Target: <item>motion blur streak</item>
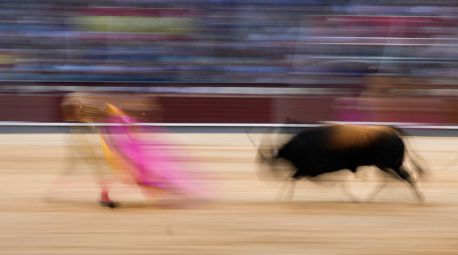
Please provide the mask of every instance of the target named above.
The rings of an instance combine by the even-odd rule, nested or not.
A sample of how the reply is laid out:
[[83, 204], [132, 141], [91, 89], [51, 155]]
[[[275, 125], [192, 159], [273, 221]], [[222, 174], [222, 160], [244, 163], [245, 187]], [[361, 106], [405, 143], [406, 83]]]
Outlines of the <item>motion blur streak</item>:
[[350, 80], [369, 72], [372, 66], [379, 68], [379, 74], [427, 80], [436, 85], [447, 84], [457, 79], [457, 8], [453, 1], [437, 0], [399, 1], [390, 0], [373, 2], [361, 1], [314, 1], [285, 0], [281, 1], [233, 0], [195, 0], [91, 1], [83, 0], [15, 1], [5, 0], [0, 3], [2, 18], [0, 22], [0, 58], [2, 76], [11, 80], [86, 81], [141, 81], [250, 83], [254, 82], [281, 83], [308, 83], [323, 82], [334, 83], [343, 79]]
[[[457, 255], [458, 250], [458, 6], [455, 0], [23, 0], [0, 0], [0, 254], [11, 255], [126, 255], [180, 255], [278, 254], [349, 255]], [[268, 171], [261, 164], [256, 150], [274, 156], [280, 146], [301, 129], [284, 123], [304, 123], [303, 129], [334, 121], [361, 122], [405, 127], [402, 141], [426, 171], [407, 178], [411, 185], [387, 178], [382, 172], [366, 165], [372, 155], [384, 157], [401, 147], [398, 138], [364, 133], [337, 136], [308, 136], [296, 141], [307, 156], [293, 150], [294, 157], [323, 173], [323, 165], [349, 166], [349, 157], [355, 150], [362, 165], [354, 174], [347, 170], [327, 172], [295, 183], [294, 197], [276, 201], [289, 171]], [[291, 170], [291, 164], [269, 160], [269, 169]], [[425, 201], [416, 201], [415, 194], [406, 188], [418, 189]], [[404, 161], [407, 170], [415, 169], [410, 157]], [[355, 145], [336, 154], [339, 144]], [[376, 141], [361, 146], [364, 135]], [[398, 141], [398, 147], [393, 147], [391, 141]], [[318, 149], [323, 153], [306, 153]]]

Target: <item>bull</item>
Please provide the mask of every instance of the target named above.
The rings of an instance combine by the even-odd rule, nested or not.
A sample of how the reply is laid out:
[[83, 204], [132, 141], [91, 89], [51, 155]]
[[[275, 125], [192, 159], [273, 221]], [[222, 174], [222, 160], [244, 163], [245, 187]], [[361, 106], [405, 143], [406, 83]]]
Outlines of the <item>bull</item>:
[[[317, 127], [305, 130], [294, 136], [278, 148], [267, 148], [261, 145], [258, 150], [258, 159], [269, 166], [272, 171], [278, 171], [277, 164], [282, 161], [286, 161], [294, 168], [289, 177], [291, 181], [291, 195], [297, 180], [304, 178], [312, 179], [321, 175], [346, 169], [356, 173], [361, 166], [374, 166], [391, 176], [408, 184], [419, 200], [423, 202], [423, 195], [418, 189], [412, 173], [408, 171], [404, 165], [404, 157], [408, 152], [402, 137], [403, 133], [401, 129], [385, 126], [366, 126], [337, 124]], [[411, 162], [420, 177], [424, 171], [411, 157]], [[379, 187], [372, 195], [372, 199], [383, 187]]]

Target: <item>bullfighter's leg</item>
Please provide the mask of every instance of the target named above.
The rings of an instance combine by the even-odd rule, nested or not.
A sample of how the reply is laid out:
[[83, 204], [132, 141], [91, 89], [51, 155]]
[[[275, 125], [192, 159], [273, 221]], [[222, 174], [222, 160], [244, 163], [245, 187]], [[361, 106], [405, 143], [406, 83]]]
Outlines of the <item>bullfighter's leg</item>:
[[96, 153], [92, 148], [91, 152], [91, 156], [87, 160], [88, 163], [93, 166], [96, 179], [100, 187], [100, 197], [99, 204], [104, 207], [115, 208], [119, 206], [119, 203], [115, 202], [110, 198], [109, 193], [109, 185], [111, 181], [110, 178], [111, 174], [105, 166], [99, 156], [98, 157]]
[[84, 146], [83, 141], [80, 136], [82, 136], [78, 128], [72, 128], [69, 134], [66, 135], [66, 141], [65, 152], [67, 155], [67, 159], [64, 166], [63, 170], [57, 179], [53, 183], [49, 190], [52, 191], [58, 188], [61, 188], [61, 184], [65, 182], [66, 177], [75, 173], [76, 167], [77, 164], [84, 161], [83, 159], [87, 157], [87, 153]]
[[[67, 160], [66, 161], [62, 171], [59, 175], [53, 182], [46, 192], [48, 195], [56, 192], [60, 192], [64, 185], [68, 185], [68, 177], [75, 174], [78, 169], [76, 166], [81, 163], [88, 163], [85, 159], [91, 159], [92, 155], [88, 150], [89, 145], [87, 143], [87, 139], [84, 135], [87, 129], [79, 128], [72, 128], [69, 134], [66, 135], [66, 141], [65, 152]], [[92, 168], [92, 165], [88, 166]]]

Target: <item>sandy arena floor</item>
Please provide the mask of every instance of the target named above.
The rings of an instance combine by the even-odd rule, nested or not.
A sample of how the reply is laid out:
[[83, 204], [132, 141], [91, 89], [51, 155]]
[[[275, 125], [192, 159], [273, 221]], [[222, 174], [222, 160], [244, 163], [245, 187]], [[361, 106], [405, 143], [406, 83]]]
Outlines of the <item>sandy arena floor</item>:
[[[426, 199], [425, 204], [418, 203], [413, 194], [405, 184], [393, 181], [371, 203], [353, 203], [342, 191], [339, 185], [331, 186], [332, 180], [347, 181], [354, 196], [363, 198], [377, 185], [378, 177], [369, 167], [355, 178], [345, 172], [327, 177], [322, 183], [301, 182], [292, 201], [275, 201], [281, 183], [260, 181], [256, 174], [255, 151], [246, 134], [179, 134], [171, 135], [176, 144], [172, 149], [180, 151], [186, 166], [205, 175], [205, 183], [211, 183], [212, 202], [187, 208], [171, 208], [146, 200], [135, 187], [119, 183], [112, 188], [112, 197], [124, 205], [118, 209], [112, 210], [97, 206], [98, 191], [91, 164], [79, 163], [73, 174], [62, 174], [68, 160], [65, 143], [67, 136], [62, 134], [0, 134], [0, 227], [0, 254], [10, 255], [19, 254], [67, 255], [165, 254], [209, 255], [224, 254], [270, 255], [301, 254], [378, 254], [383, 255], [400, 254], [458, 254], [458, 138], [413, 137], [409, 139], [411, 148], [423, 157], [429, 170], [426, 179], [419, 184]], [[51, 185], [60, 175], [67, 182], [56, 187]]]

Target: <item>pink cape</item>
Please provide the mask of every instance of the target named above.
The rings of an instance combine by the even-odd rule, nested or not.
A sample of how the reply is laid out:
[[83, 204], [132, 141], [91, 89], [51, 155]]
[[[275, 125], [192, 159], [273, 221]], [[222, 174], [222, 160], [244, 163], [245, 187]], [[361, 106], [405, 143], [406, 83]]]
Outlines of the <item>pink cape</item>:
[[[118, 126], [111, 126], [107, 127], [107, 132], [110, 138], [112, 147], [122, 155], [127, 162], [132, 166], [134, 177], [138, 184], [167, 190], [174, 193], [182, 193], [195, 195], [200, 194], [199, 190], [191, 182], [192, 178], [189, 172], [185, 172], [185, 168], [178, 162], [178, 158], [168, 151], [165, 150], [165, 147], [170, 145], [156, 139], [149, 137], [147, 143], [142, 140], [129, 130], [130, 126], [135, 123], [130, 117], [124, 115], [110, 118], [110, 123], [121, 124]], [[162, 129], [155, 127], [153, 129], [156, 134], [165, 133]]]

